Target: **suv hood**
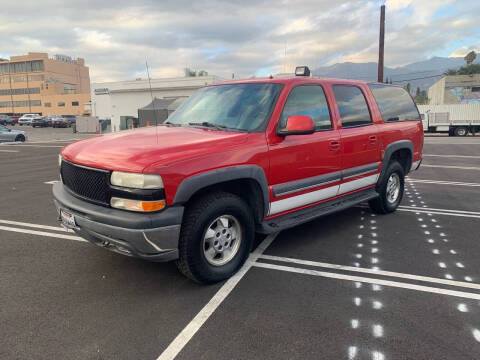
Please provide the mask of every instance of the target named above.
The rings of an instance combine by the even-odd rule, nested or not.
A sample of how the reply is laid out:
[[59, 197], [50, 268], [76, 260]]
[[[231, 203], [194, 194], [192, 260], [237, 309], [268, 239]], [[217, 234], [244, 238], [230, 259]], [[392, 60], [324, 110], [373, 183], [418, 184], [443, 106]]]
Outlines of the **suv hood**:
[[63, 149], [61, 153], [66, 160], [86, 166], [104, 169], [131, 172], [141, 172], [148, 166], [153, 164], [166, 165], [187, 158], [195, 157], [210, 153], [222, 151], [245, 142], [248, 137], [248, 133], [233, 132], [199, 128], [183, 127], [157, 126], [123, 131], [111, 134], [96, 136], [70, 144]]

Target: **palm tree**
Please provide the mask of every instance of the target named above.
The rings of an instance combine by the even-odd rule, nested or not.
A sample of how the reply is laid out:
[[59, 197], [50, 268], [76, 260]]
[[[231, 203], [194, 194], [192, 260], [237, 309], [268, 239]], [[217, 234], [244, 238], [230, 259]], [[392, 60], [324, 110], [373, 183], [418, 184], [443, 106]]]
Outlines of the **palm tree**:
[[470, 51], [464, 58], [468, 66], [469, 65], [473, 63], [473, 62], [476, 58], [476, 52], [474, 51]]

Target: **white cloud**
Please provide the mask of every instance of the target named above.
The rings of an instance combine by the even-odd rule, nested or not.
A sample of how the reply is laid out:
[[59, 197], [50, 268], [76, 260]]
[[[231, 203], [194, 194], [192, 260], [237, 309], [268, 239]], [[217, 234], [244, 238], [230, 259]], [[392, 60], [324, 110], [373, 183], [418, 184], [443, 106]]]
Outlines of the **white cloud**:
[[[183, 68], [201, 69], [228, 78], [234, 73], [238, 77], [248, 77], [262, 70], [270, 72], [292, 71], [295, 65], [304, 64], [313, 68], [341, 61], [363, 62], [376, 61], [378, 54], [378, 29], [380, 0], [301, 0], [293, 1], [263, 0], [244, 0], [240, 3], [233, 0], [162, 1], [148, 0], [87, 0], [82, 2], [67, 0], [25, 0], [21, 3], [9, 2], [2, 6], [0, 17], [0, 40], [3, 54], [18, 55], [33, 51], [43, 51], [85, 58], [93, 81], [129, 79], [145, 75], [145, 60], [147, 56], [153, 76], [177, 76], [183, 74]], [[454, 2], [450, 0], [387, 0], [385, 59], [388, 66], [402, 65], [444, 52], [454, 43], [459, 45], [452, 55], [461, 53], [473, 45], [461, 39], [470, 39], [480, 31], [475, 15], [480, 11], [480, 2]], [[454, 6], [459, 10], [454, 14], [438, 18], [434, 15], [447, 5]]]

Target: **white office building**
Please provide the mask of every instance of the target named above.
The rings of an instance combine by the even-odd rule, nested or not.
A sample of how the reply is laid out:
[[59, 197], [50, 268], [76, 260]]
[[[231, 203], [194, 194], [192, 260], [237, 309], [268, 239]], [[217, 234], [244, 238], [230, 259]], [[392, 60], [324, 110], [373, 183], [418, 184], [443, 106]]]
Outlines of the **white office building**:
[[223, 81], [225, 79], [212, 75], [206, 76], [156, 79], [151, 79], [151, 92], [148, 79], [139, 79], [131, 81], [127, 81], [96, 83], [91, 83], [91, 104], [90, 104], [92, 115], [102, 119], [111, 119], [111, 131], [117, 131], [121, 129], [121, 117], [138, 117], [138, 109], [144, 107], [152, 102], [152, 97], [160, 99], [186, 99], [196, 90], [212, 83]]

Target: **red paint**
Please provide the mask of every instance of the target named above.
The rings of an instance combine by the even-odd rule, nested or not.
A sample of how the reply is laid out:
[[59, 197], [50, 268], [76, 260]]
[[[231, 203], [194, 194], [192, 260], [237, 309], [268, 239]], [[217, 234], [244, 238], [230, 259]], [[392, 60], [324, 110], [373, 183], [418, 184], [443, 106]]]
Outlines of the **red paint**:
[[295, 116], [290, 116], [287, 120], [287, 131], [298, 132], [313, 131], [314, 129], [314, 125], [313, 121], [310, 117], [301, 115], [293, 115]]
[[[193, 128], [160, 126], [143, 128], [94, 137], [71, 144], [62, 150], [62, 154], [67, 160], [87, 166], [111, 170], [156, 174], [161, 175], [164, 181], [167, 204], [171, 205], [179, 184], [186, 178], [206, 171], [238, 165], [257, 165], [264, 169], [270, 188], [270, 200], [273, 201], [272, 186], [366, 164], [381, 161], [385, 149], [390, 143], [400, 140], [411, 140], [414, 145], [414, 162], [421, 158], [423, 143], [423, 133], [421, 121], [414, 121], [391, 123], [383, 123], [377, 105], [366, 83], [357, 81], [296, 77], [277, 79], [255, 79], [225, 82], [230, 83], [271, 82], [285, 84], [264, 133], [245, 133]], [[333, 130], [322, 131], [307, 135], [291, 135], [284, 137], [277, 135], [277, 124], [287, 97], [292, 88], [301, 84], [320, 84], [324, 89], [333, 123]], [[370, 126], [346, 129], [342, 129], [339, 115], [331, 86], [334, 84], [346, 84], [360, 87], [366, 97], [373, 122]], [[296, 116], [295, 126], [304, 126], [306, 121], [303, 116]], [[318, 190], [321, 186], [281, 197], [286, 198], [308, 192]]]

